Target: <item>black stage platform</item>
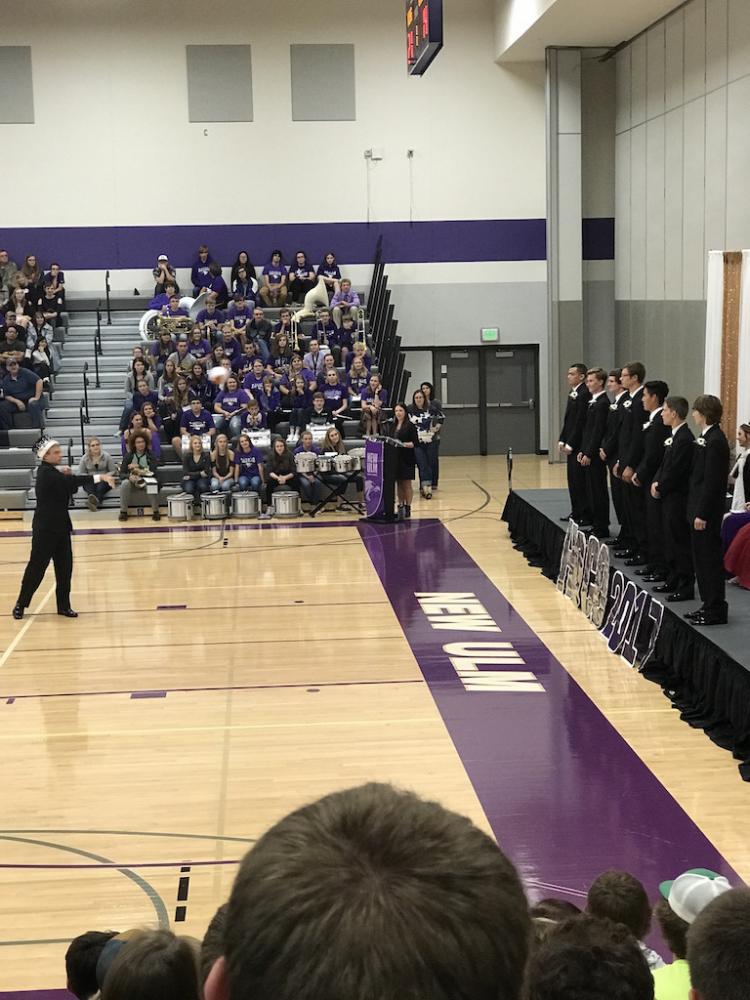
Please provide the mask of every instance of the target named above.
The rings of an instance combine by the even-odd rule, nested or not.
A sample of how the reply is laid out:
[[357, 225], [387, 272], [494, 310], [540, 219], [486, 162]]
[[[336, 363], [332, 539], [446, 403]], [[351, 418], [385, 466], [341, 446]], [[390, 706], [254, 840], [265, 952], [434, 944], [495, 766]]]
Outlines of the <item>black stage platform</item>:
[[[650, 680], [659, 684], [683, 719], [693, 727], [702, 728], [713, 741], [732, 752], [740, 762], [740, 774], [750, 782], [750, 592], [728, 585], [729, 625], [703, 629], [693, 626], [681, 616], [684, 612], [698, 608], [699, 602], [664, 605], [664, 615], [654, 654], [642, 673]], [[562, 488], [513, 491], [509, 496], [502, 517], [507, 523], [515, 546], [550, 579], [557, 579], [567, 524], [560, 520], [570, 509], [567, 491]], [[644, 586], [633, 571], [611, 556], [611, 564], [639, 587]]]

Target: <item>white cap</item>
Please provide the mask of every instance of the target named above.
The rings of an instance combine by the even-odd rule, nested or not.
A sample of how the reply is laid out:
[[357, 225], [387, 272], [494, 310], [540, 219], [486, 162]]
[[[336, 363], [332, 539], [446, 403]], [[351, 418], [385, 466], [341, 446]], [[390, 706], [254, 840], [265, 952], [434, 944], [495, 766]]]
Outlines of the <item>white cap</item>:
[[159, 261], [168, 261], [168, 256], [165, 254], [160, 254], [157, 259]]
[[706, 869], [692, 869], [682, 874], [673, 880], [661, 883], [659, 887], [662, 896], [667, 899], [669, 906], [676, 915], [691, 925], [704, 908], [716, 898], [732, 888], [726, 878]]

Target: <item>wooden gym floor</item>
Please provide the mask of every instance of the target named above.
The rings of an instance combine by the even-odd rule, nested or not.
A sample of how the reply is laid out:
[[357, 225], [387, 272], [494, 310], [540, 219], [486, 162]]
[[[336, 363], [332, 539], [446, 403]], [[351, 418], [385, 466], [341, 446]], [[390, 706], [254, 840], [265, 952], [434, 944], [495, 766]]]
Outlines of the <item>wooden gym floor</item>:
[[[113, 533], [76, 535], [73, 604], [82, 616], [73, 622], [54, 615], [54, 580], [50, 569], [28, 617], [19, 624], [9, 616], [29, 549], [28, 521], [0, 523], [0, 990], [64, 987], [63, 954], [71, 938], [84, 930], [160, 924], [200, 937], [216, 907], [226, 899], [239, 860], [255, 838], [290, 809], [328, 792], [370, 780], [395, 782], [457, 809], [497, 836], [496, 807], [481, 775], [482, 753], [466, 751], [465, 714], [485, 696], [451, 692], [453, 709], [420, 666], [423, 650], [412, 636], [417, 625], [383, 581], [417, 558], [406, 535], [367, 539], [355, 522], [336, 515], [266, 527], [210, 524], [189, 531], [134, 518], [120, 529], [113, 511], [77, 517], [76, 529], [111, 528]], [[744, 806], [748, 795], [730, 755], [681, 722], [659, 690], [608, 652], [594, 629], [511, 545], [499, 516], [505, 497], [504, 458], [443, 459], [440, 489], [431, 502], [415, 499], [414, 515], [442, 521], [430, 564], [442, 583], [434, 591], [467, 591], [478, 573], [515, 609], [564, 679], [563, 687], [545, 683], [544, 734], [528, 732], [536, 752], [544, 741], [553, 763], [532, 775], [538, 797], [529, 796], [522, 744], [506, 748], [502, 779], [523, 782], [523, 804], [505, 819], [508, 837], [499, 837], [520, 866], [533, 896], [556, 888], [582, 898], [589, 869], [556, 871], [531, 829], [585, 803], [596, 766], [594, 746], [584, 767], [562, 778], [564, 743], [582, 757], [570, 702], [553, 694], [574, 682], [624, 739], [622, 752], [641, 760], [669, 809], [676, 802], [743, 879], [750, 875], [750, 814]], [[562, 486], [565, 468], [523, 456], [514, 462], [516, 487]], [[621, 796], [616, 769], [595, 791], [602, 824]], [[627, 850], [622, 857], [596, 858], [603, 869], [633, 857]], [[555, 792], [566, 781], [567, 803]]]

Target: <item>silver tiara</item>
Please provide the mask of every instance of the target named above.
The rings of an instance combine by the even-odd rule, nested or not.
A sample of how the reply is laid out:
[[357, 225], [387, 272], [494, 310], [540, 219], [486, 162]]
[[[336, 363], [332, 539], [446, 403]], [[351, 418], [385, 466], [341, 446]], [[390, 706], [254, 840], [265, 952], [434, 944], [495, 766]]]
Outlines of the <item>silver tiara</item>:
[[32, 447], [33, 452], [37, 458], [42, 459], [47, 452], [53, 447], [60, 443], [54, 438], [43, 435], [36, 441]]

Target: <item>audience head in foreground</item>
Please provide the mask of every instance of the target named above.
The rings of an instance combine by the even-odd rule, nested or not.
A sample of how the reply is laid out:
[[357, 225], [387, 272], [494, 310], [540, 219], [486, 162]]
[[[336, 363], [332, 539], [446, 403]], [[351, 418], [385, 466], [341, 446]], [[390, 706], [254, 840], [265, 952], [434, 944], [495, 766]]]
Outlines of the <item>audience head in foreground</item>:
[[518, 874], [494, 841], [466, 818], [389, 785], [371, 784], [330, 795], [290, 814], [270, 829], [246, 855], [234, 884], [228, 906], [223, 955], [214, 965], [205, 986], [206, 1000], [400, 1000], [419, 997], [434, 1000], [516, 1000], [520, 995], [530, 934], [528, 907]]
[[198, 944], [191, 939], [177, 936], [169, 930], [144, 930], [134, 932], [117, 954], [103, 979], [101, 990], [101, 1000], [202, 1000], [199, 976]]
[[97, 963], [106, 943], [117, 935], [117, 931], [88, 931], [76, 937], [70, 944], [65, 955], [67, 989], [80, 1000], [87, 1000], [98, 992], [97, 971]]
[[654, 980], [636, 939], [623, 925], [585, 914], [559, 923], [539, 944], [529, 963], [527, 978], [527, 1000], [654, 1000]]
[[689, 927], [687, 942], [687, 956], [692, 986], [690, 1000], [746, 1000], [750, 992], [750, 889], [743, 887], [726, 891], [706, 906]]

